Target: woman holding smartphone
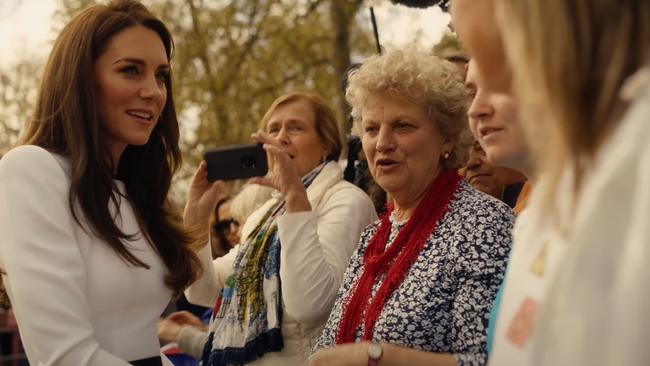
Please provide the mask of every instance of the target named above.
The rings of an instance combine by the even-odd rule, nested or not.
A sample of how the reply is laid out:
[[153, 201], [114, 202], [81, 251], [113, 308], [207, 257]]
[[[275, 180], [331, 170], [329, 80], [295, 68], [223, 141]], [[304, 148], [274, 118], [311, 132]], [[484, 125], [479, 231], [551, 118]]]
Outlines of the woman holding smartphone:
[[[364, 192], [344, 180], [342, 172], [337, 163], [342, 144], [334, 113], [319, 96], [306, 93], [294, 93], [279, 97], [271, 106], [260, 123], [260, 131], [254, 135], [256, 141], [263, 144], [269, 156], [271, 173], [269, 177], [254, 179], [254, 182], [275, 188], [279, 192], [248, 218], [241, 231], [241, 244], [227, 255], [213, 261], [206, 236], [202, 247], [198, 253], [206, 271], [185, 293], [190, 301], [205, 306], [214, 306], [215, 311], [209, 329], [207, 344], [201, 356], [205, 365], [236, 364], [275, 365], [305, 364], [310, 351], [321, 331], [333, 304], [344, 270], [364, 228], [377, 218], [372, 202]], [[192, 183], [198, 201], [202, 191], [211, 187], [207, 180], [207, 166], [203, 161]], [[186, 209], [186, 217], [195, 214]], [[207, 219], [202, 228], [207, 233]]]

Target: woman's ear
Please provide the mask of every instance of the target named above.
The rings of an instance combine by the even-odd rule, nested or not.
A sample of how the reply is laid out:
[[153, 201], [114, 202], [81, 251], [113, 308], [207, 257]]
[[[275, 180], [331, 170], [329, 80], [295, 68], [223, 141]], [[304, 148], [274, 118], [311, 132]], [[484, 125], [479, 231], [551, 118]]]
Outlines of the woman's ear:
[[447, 153], [451, 154], [453, 150], [455, 145], [453, 141], [451, 139], [443, 137], [442, 151], [442, 155], [445, 155], [443, 154]]

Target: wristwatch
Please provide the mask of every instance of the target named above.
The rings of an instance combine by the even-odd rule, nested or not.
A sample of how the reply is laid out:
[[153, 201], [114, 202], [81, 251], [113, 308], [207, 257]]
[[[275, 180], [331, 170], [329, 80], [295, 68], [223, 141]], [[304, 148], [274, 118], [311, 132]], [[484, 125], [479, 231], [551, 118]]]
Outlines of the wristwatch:
[[376, 366], [380, 363], [379, 362], [383, 355], [383, 349], [380, 343], [374, 342], [372, 342], [369, 346], [367, 350], [368, 356], [368, 366]]

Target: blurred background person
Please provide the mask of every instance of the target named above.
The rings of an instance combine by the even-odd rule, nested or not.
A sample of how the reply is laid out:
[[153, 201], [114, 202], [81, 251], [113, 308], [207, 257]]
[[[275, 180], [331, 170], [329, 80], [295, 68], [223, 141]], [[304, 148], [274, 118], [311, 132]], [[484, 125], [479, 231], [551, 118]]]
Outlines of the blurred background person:
[[[260, 206], [269, 200], [272, 196], [274, 189], [263, 185], [247, 183], [242, 188], [234, 197], [230, 203], [229, 209], [230, 215], [234, 221], [238, 222], [237, 243], [239, 243], [241, 239], [241, 230], [242, 224], [246, 222], [251, 214], [257, 210]], [[232, 243], [235, 241], [230, 241], [228, 242]]]
[[525, 176], [521, 173], [513, 169], [504, 167], [496, 166], [488, 162], [486, 155], [479, 143], [476, 140], [473, 145], [469, 148], [469, 159], [467, 163], [459, 172], [468, 182], [474, 188], [502, 201], [512, 208], [516, 206], [518, 196], [526, 180]]
[[[533, 172], [533, 155], [525, 136], [524, 127], [520, 119], [515, 98], [510, 93], [495, 91], [488, 86], [476, 65], [476, 60], [471, 60], [468, 66], [466, 85], [473, 99], [468, 114], [470, 128], [489, 162], [511, 168], [523, 174], [527, 180], [522, 184], [513, 185], [520, 188], [507, 193], [517, 193], [506, 199], [514, 204], [513, 211], [519, 216], [512, 235], [515, 239], [521, 235], [521, 227], [526, 227], [525, 221], [530, 220], [524, 211], [527, 205], [532, 189]], [[517, 271], [517, 277], [511, 286], [521, 286], [522, 293], [526, 296], [540, 296], [544, 288], [543, 279], [537, 272], [533, 273], [524, 268], [512, 270], [508, 269], [507, 279], [512, 271]], [[488, 351], [491, 354], [504, 288], [506, 280], [504, 280], [496, 297], [490, 316], [487, 339]], [[529, 248], [534, 248], [532, 252], [536, 254], [544, 244], [544, 235], [539, 235], [532, 239], [527, 239], [528, 243], [526, 247], [519, 248], [515, 246], [511, 253], [511, 258], [515, 258], [521, 253], [526, 253], [530, 252]], [[460, 20], [465, 21], [473, 18], [465, 17]], [[509, 311], [509, 304], [504, 311]], [[509, 266], [513, 265], [511, 259]]]
[[[646, 347], [638, 342], [647, 338], [649, 327], [641, 320], [647, 306], [647, 269], [640, 248], [645, 246], [643, 217], [633, 213], [647, 211], [647, 184], [638, 185], [647, 173], [647, 167], [638, 164], [647, 148], [647, 125], [639, 106], [647, 105], [647, 80], [649, 6], [647, 2], [628, 3], [575, 1], [497, 2], [506, 41], [500, 40], [492, 1], [454, 0], [451, 14], [461, 35], [485, 46], [468, 47], [469, 52], [481, 55], [481, 69], [510, 69], [508, 64], [484, 51], [487, 44], [502, 57], [504, 44], [512, 63], [518, 65], [513, 83], [507, 72], [482, 72], [484, 80], [493, 90], [509, 93], [513, 84], [518, 97], [538, 179], [528, 207], [518, 221], [501, 312], [499, 316], [494, 353], [491, 362], [498, 364], [598, 365], [603, 364], [644, 364], [650, 357]], [[495, 42], [486, 42], [486, 35], [494, 36]], [[553, 18], [553, 28], [543, 23]], [[489, 33], [480, 29], [490, 23]], [[558, 47], [569, 50], [558, 54]]]
[[472, 103], [468, 112], [469, 126], [485, 157], [490, 164], [510, 169], [520, 173], [510, 175], [514, 181], [521, 182], [509, 187], [505, 193], [505, 199], [517, 215], [525, 208], [532, 189], [532, 181], [534, 172], [532, 152], [526, 140], [524, 129], [519, 116], [516, 99], [508, 92], [500, 92], [490, 89], [476, 64], [476, 60], [472, 60], [468, 63], [466, 83], [472, 97]]
[[353, 108], [355, 132], [361, 135], [363, 148], [373, 177], [392, 199], [387, 212], [363, 233], [360, 244], [351, 260], [333, 310], [312, 357], [310, 365], [364, 365], [381, 363], [391, 365], [485, 365], [485, 329], [492, 302], [504, 274], [514, 216], [506, 205], [473, 189], [456, 172], [466, 161], [471, 140], [466, 117], [469, 97], [462, 78], [454, 66], [432, 55], [412, 49], [390, 51], [367, 59], [361, 68], [351, 74], [347, 98]]
[[456, 34], [454, 33], [448, 32], [443, 35], [443, 37], [435, 47], [434, 45], [433, 53], [440, 58], [454, 64], [462, 76], [463, 80], [466, 78], [467, 69], [467, 65], [469, 61], [469, 57], [463, 48]]
[[[521, 266], [534, 265], [548, 276], [550, 285], [545, 301], [518, 308], [521, 318], [530, 317], [538, 309], [537, 327], [527, 341], [532, 357], [524, 365], [646, 365], [650, 359], [650, 350], [647, 346], [650, 330], [647, 311], [650, 306], [649, 268], [650, 218], [650, 82], [650, 1], [531, 0], [527, 1], [500, 0], [495, 3], [506, 50], [514, 69], [513, 86], [521, 105], [522, 117], [541, 174], [526, 211], [535, 209], [546, 221], [534, 223], [551, 236], [546, 250]], [[514, 330], [503, 342], [522, 339], [526, 334]], [[509, 296], [507, 283], [504, 300]]]
[[226, 255], [233, 247], [239, 243], [239, 222], [234, 219], [230, 209], [232, 200], [228, 195], [218, 200], [212, 215], [210, 224], [211, 226], [211, 242], [213, 259]]
[[[293, 93], [277, 98], [262, 119], [255, 139], [263, 144], [270, 157], [271, 176], [250, 181], [275, 188], [278, 192], [247, 219], [242, 228], [241, 244], [226, 256], [212, 260], [211, 250], [206, 242], [199, 252], [205, 272], [185, 293], [191, 302], [215, 308], [202, 360], [204, 365], [231, 364], [276, 365], [305, 363], [331, 309], [344, 271], [363, 229], [377, 218], [372, 202], [363, 191], [343, 179], [343, 173], [337, 162], [343, 145], [332, 109], [317, 95], [305, 93]], [[191, 184], [195, 187], [208, 187], [204, 162]]]

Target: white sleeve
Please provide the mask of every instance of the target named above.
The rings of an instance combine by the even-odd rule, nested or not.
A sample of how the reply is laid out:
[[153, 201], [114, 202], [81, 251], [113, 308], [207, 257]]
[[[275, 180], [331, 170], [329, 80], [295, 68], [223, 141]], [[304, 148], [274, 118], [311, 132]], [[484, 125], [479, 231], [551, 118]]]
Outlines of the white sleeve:
[[189, 355], [197, 359], [201, 359], [204, 347], [207, 341], [208, 337], [208, 333], [189, 325], [184, 325], [181, 329], [176, 340], [179, 348]]
[[42, 366], [72, 365], [103, 366], [129, 366], [127, 362], [101, 349], [96, 341], [86, 294], [86, 275], [84, 261], [75, 237], [75, 223], [71, 216], [68, 203], [69, 181], [64, 171], [52, 155], [43, 149], [33, 146], [23, 146], [10, 151], [0, 162], [0, 266], [6, 273], [3, 279], [14, 310], [23, 343], [27, 351], [30, 364]]
[[313, 323], [326, 319], [332, 308], [345, 270], [349, 263], [349, 259], [359, 242], [361, 234], [365, 227], [377, 219], [374, 207], [367, 195], [355, 187], [349, 187], [338, 191], [331, 195], [328, 200], [318, 212], [312, 211], [286, 214], [278, 219], [278, 228], [282, 247], [280, 270], [283, 300], [286, 312], [295, 320], [302, 323]]
[[185, 296], [190, 303], [212, 308], [226, 280], [232, 273], [232, 268], [239, 248], [239, 244], [230, 250], [228, 254], [213, 260], [212, 257], [210, 242], [197, 253], [201, 263], [203, 270], [199, 278], [185, 290]]
[[[648, 266], [650, 259], [650, 251], [647, 246], [650, 242], [650, 174], [650, 148], [646, 146], [636, 157], [637, 161], [635, 175], [633, 182], [627, 175], [619, 177], [618, 182], [621, 189], [630, 190], [630, 220], [626, 231], [620, 242], [615, 246], [615, 250], [621, 252], [621, 259], [616, 269], [617, 273], [612, 292], [603, 292], [603, 296], [609, 296], [613, 299], [611, 311], [613, 314], [611, 324], [615, 324], [606, 342], [598, 344], [609, 347], [609, 357], [602, 364], [639, 365], [646, 364], [650, 358], [650, 350], [647, 346], [647, 341], [650, 336], [650, 319], [647, 314], [650, 307], [650, 270]], [[598, 343], [592, 342], [592, 346]]]

